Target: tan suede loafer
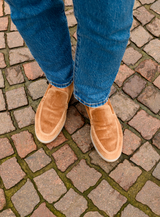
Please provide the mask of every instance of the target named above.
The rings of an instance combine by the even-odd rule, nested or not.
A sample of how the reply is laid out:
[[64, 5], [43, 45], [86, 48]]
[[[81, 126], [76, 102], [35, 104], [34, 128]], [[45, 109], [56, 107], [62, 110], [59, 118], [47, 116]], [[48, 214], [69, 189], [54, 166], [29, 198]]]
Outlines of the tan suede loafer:
[[113, 162], [117, 160], [121, 155], [123, 142], [123, 135], [120, 123], [114, 111], [110, 102], [110, 100], [107, 100], [109, 101], [105, 103], [105, 105], [95, 108], [87, 107], [86, 105], [86, 109], [90, 119], [91, 127], [91, 139], [94, 146], [99, 155], [105, 160], [109, 162]]
[[37, 137], [40, 142], [44, 143], [48, 143], [52, 141], [58, 136], [62, 129], [65, 123], [68, 106], [73, 90], [73, 82], [71, 85], [65, 88], [58, 88], [49, 84], [48, 88], [37, 109], [35, 119], [35, 132]]

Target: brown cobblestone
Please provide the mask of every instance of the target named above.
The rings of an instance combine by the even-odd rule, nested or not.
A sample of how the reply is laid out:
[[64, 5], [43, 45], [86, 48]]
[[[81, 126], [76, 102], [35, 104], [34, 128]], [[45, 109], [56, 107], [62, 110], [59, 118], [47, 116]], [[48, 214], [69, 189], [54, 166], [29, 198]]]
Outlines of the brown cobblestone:
[[5, 194], [4, 193], [3, 189], [0, 189], [0, 210], [2, 210], [6, 204]]
[[33, 213], [31, 216], [32, 217], [57, 217], [47, 208], [45, 203], [42, 203]]
[[152, 5], [150, 8], [151, 9], [157, 13], [160, 14], [160, 0], [157, 1], [153, 4]]
[[111, 102], [116, 114], [117, 114], [118, 117], [124, 121], [127, 121], [131, 119], [135, 114], [139, 108], [139, 105], [137, 104], [133, 101], [126, 95], [121, 92], [116, 93], [114, 96], [111, 97]]
[[3, 163], [2, 164], [0, 167], [0, 174], [4, 184], [5, 188], [8, 189], [14, 186], [15, 185], [24, 178], [25, 174], [22, 170], [17, 162], [16, 158], [14, 157], [8, 160]]
[[87, 112], [84, 105], [82, 103], [78, 103], [76, 106], [76, 107], [80, 113], [81, 115], [82, 113], [82, 117], [83, 116], [88, 119], [89, 119]]
[[123, 163], [121, 163], [117, 166], [115, 170], [114, 170], [110, 173], [110, 177], [114, 179], [125, 191], [128, 191], [131, 186], [135, 183], [137, 179], [140, 175], [143, 172], [137, 167], [132, 165], [129, 161], [125, 159]]
[[50, 169], [50, 170], [35, 178], [34, 179], [35, 182], [37, 186], [39, 191], [42, 195], [44, 199], [50, 203], [52, 203], [58, 200], [67, 190], [64, 184], [57, 174], [54, 169]]
[[145, 80], [144, 80], [140, 77], [135, 74], [133, 77], [129, 78], [127, 82], [124, 85], [123, 90], [129, 95], [133, 98], [137, 97], [141, 91], [145, 88], [146, 82]]
[[107, 182], [108, 181], [103, 180], [95, 189], [91, 191], [88, 196], [99, 209], [104, 211], [105, 212], [111, 217], [112, 217], [119, 211], [122, 206], [127, 200], [127, 199], [118, 192], [111, 187]]
[[35, 100], [39, 98], [43, 97], [43, 96], [45, 93], [48, 86], [47, 81], [46, 79], [41, 79], [39, 80], [34, 82], [29, 85], [28, 88], [29, 93], [31, 96], [33, 100]]
[[61, 132], [55, 140], [50, 143], [47, 144], [47, 147], [51, 150], [53, 148], [57, 147], [58, 146], [67, 140], [64, 136], [62, 132]]
[[160, 169], [160, 161], [154, 170], [152, 174], [154, 176], [158, 179], [160, 180], [160, 171], [159, 173]]
[[47, 156], [42, 148], [40, 149], [33, 154], [26, 158], [25, 160], [29, 167], [33, 172], [35, 172], [41, 169], [51, 162], [51, 159]]
[[117, 90], [113, 84], [111, 87], [111, 88], [109, 96], [110, 98]]
[[4, 88], [4, 80], [1, 69], [0, 71], [0, 88]]
[[66, 12], [67, 19], [68, 25], [68, 27], [72, 27], [76, 25], [77, 23], [77, 21], [73, 13], [73, 12], [72, 8], [71, 10]]
[[124, 210], [125, 211], [122, 211], [121, 217], [146, 217], [149, 215], [147, 215], [143, 212], [137, 208], [132, 206], [130, 203]]
[[138, 165], [139, 165], [144, 169], [147, 171], [151, 170], [152, 168], [160, 158], [160, 156], [153, 148], [149, 142], [146, 142], [145, 144], [141, 146], [139, 150], [135, 153], [131, 159], [132, 161]]
[[36, 61], [32, 62], [24, 64], [23, 63], [24, 70], [26, 75], [29, 80], [34, 80], [40, 77], [44, 76], [44, 74], [42, 70]]
[[147, 181], [146, 183], [140, 192], [137, 194], [136, 199], [137, 200], [144, 204], [148, 205], [152, 210], [152, 211], [158, 215], [160, 215], [160, 205], [159, 207], [160, 201], [160, 187], [154, 183], [150, 181]]
[[0, 31], [6, 31], [8, 27], [8, 17], [0, 17]]
[[123, 144], [123, 150], [122, 150], [124, 154], [129, 155], [131, 155], [141, 144], [141, 139], [132, 132], [130, 130], [126, 129], [125, 129], [124, 133]]
[[141, 0], [139, 1], [143, 4], [150, 4], [154, 2], [156, 0]]
[[140, 3], [138, 0], [135, 0], [134, 7], [133, 8], [134, 10], [142, 5]]
[[14, 66], [16, 67], [7, 68], [5, 71], [6, 78], [10, 85], [19, 84], [17, 83], [22, 83], [24, 82], [24, 78], [22, 73], [21, 70], [20, 66]]
[[5, 47], [5, 43], [4, 32], [0, 32], [0, 49], [6, 48]]
[[159, 30], [160, 23], [160, 19], [156, 18], [152, 21], [152, 22], [147, 25], [146, 27], [154, 36], [159, 37], [160, 37], [160, 28]]
[[139, 24], [139, 22], [137, 20], [133, 19], [132, 28], [131, 26], [131, 31], [136, 28]]
[[40, 201], [39, 197], [33, 185], [29, 179], [20, 189], [11, 197], [11, 199], [16, 209], [20, 215], [21, 216], [25, 216], [31, 213], [36, 205], [40, 202]]
[[153, 141], [153, 143], [156, 147], [160, 149], [160, 132], [159, 132], [154, 136]]
[[71, 179], [74, 185], [79, 191], [83, 192], [87, 190], [90, 187], [96, 184], [96, 183], [99, 179], [101, 176], [101, 174], [93, 168], [90, 168], [86, 163], [84, 159], [80, 161], [78, 165], [73, 168], [67, 175], [68, 178]]
[[142, 110], [140, 111], [136, 114], [136, 116], [129, 122], [129, 126], [130, 125], [140, 132], [143, 137], [144, 138], [148, 140], [152, 138], [153, 136], [157, 131], [160, 127], [160, 120], [157, 119], [153, 117], [148, 114], [143, 110]]
[[7, 15], [11, 13], [10, 11], [10, 7], [9, 7], [8, 3], [4, 2], [4, 9], [5, 15]]
[[120, 66], [119, 71], [116, 77], [115, 82], [120, 88], [122, 86], [124, 81], [134, 73], [134, 71], [129, 68], [129, 67], [124, 64]]
[[12, 147], [8, 139], [6, 138], [0, 138], [0, 159], [2, 159], [13, 154], [14, 152]]
[[10, 31], [16, 31], [17, 29], [13, 22], [11, 21]]
[[21, 36], [19, 32], [11, 32], [7, 33], [7, 43], [9, 48], [13, 48], [23, 46], [24, 42], [22, 37]]
[[14, 128], [16, 127], [14, 127], [10, 116], [8, 112], [2, 112], [4, 113], [0, 113], [0, 135], [3, 134], [10, 132], [16, 129]]
[[35, 113], [30, 105], [29, 107], [14, 111], [14, 115], [20, 129], [21, 128], [22, 128], [29, 125], [34, 124], [35, 120]]
[[54, 157], [56, 165], [57, 165], [58, 169], [62, 171], [63, 172], [72, 164], [77, 160], [77, 157], [73, 151], [69, 146], [70, 145], [66, 144], [57, 151], [52, 154], [53, 158]]
[[123, 57], [123, 62], [127, 64], [128, 65], [134, 65], [142, 56], [142, 54], [141, 54], [137, 51], [131, 47], [127, 48]]
[[150, 40], [149, 44], [148, 44], [144, 47], [144, 51], [146, 52], [151, 56], [158, 62], [160, 63], [160, 41], [159, 39], [155, 39], [151, 41]]
[[9, 53], [10, 65], [15, 65], [13, 64], [21, 63], [27, 61], [32, 60], [34, 59], [28, 48], [24, 47], [22, 48], [18, 48], [10, 50]]
[[140, 63], [136, 69], [137, 72], [139, 73], [145, 78], [149, 81], [152, 82], [154, 78], [156, 73], [158, 70], [158, 64], [152, 60], [150, 59], [148, 60], [146, 60]]
[[6, 66], [6, 64], [4, 58], [4, 54], [2, 53], [0, 53], [0, 68], [5, 68]]
[[138, 47], [141, 47], [152, 39], [154, 38], [141, 26], [140, 26], [138, 27], [131, 32], [131, 36], [130, 37], [131, 41], [135, 43]]
[[137, 8], [139, 9], [134, 10], [133, 15], [144, 25], [148, 23], [153, 19], [154, 15], [149, 12], [148, 12], [146, 8], [142, 6], [142, 7]]
[[67, 117], [65, 125], [66, 130], [71, 134], [75, 132], [77, 129], [82, 127], [84, 123], [84, 120], [75, 107], [71, 106], [70, 106], [67, 113]]
[[87, 208], [87, 200], [86, 202], [85, 198], [78, 194], [71, 188], [63, 198], [54, 205], [57, 210], [59, 210], [63, 213], [64, 213], [66, 217], [77, 217], [81, 215]]
[[153, 83], [154, 83], [155, 87], [156, 85], [160, 90], [160, 76], [158, 76]]
[[14, 213], [13, 213], [11, 209], [7, 209], [5, 210], [0, 213], [0, 217], [16, 217]]
[[32, 135], [27, 131], [22, 131], [24, 132], [21, 132], [17, 134], [16, 134], [11, 137], [13, 141], [18, 153], [21, 158], [23, 158], [27, 156], [28, 154], [37, 149], [36, 144], [34, 143]]
[[90, 136], [90, 127], [88, 124], [86, 125], [75, 133], [75, 134], [72, 135], [72, 138], [76, 143], [83, 153], [85, 153], [91, 149], [93, 147], [92, 142]]
[[100, 215], [97, 211], [95, 212], [89, 212], [84, 215], [84, 217], [102, 217], [102, 215]]
[[145, 105], [151, 110], [155, 113], [158, 113], [160, 110], [160, 91], [159, 91], [153, 86], [147, 86], [143, 92], [138, 98], [138, 102], [139, 101], [143, 104]]
[[1, 0], [0, 3], [0, 16], [3, 16], [3, 1]]
[[91, 159], [91, 163], [99, 166], [107, 173], [108, 173], [115, 167], [116, 167], [121, 160], [121, 159], [120, 157], [117, 161], [110, 163], [105, 161], [101, 158], [97, 152], [98, 151], [93, 150], [89, 155]]
[[73, 6], [73, 1], [71, 0], [65, 0], [65, 6]]
[[5, 111], [6, 109], [5, 102], [2, 90], [0, 88], [0, 111]]
[[12, 90], [6, 92], [6, 96], [7, 100], [8, 108], [10, 110], [23, 106], [28, 104], [28, 103], [25, 92], [24, 87], [22, 87]]

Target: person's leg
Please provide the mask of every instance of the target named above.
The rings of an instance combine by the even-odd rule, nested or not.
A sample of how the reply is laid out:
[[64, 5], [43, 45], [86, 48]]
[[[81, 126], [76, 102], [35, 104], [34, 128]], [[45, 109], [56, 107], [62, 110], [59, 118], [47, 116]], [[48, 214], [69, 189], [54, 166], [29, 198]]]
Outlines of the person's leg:
[[64, 4], [62, 0], [6, 0], [6, 2], [10, 5], [11, 11], [11, 16], [12, 20], [21, 34], [34, 57], [44, 72], [50, 84], [51, 84], [57, 87], [65, 87], [72, 83], [73, 77], [73, 62], [71, 52], [71, 46], [69, 33], [67, 23], [66, 17], [64, 11]]
[[85, 105], [90, 119], [91, 127], [91, 138], [94, 146], [101, 157], [105, 160], [111, 162], [116, 161], [120, 156], [122, 151], [123, 137], [121, 126], [108, 99], [111, 87], [117, 74], [130, 34], [130, 28], [132, 24], [132, 15], [134, 0], [130, 0], [126, 2], [126, 0], [83, 0], [74, 0], [75, 13], [78, 23], [77, 35], [78, 39], [74, 73], [74, 91], [75, 97]]
[[91, 107], [95, 107], [103, 104], [107, 101], [110, 91], [112, 85], [117, 74], [129, 37], [130, 33], [130, 28], [132, 24], [132, 15], [134, 0], [130, 0], [126, 2], [126, 0], [80, 0], [73, 0], [74, 4], [75, 14], [78, 22], [77, 35], [78, 39], [77, 44], [77, 48], [75, 64], [74, 77], [74, 91], [75, 97], [79, 100], [84, 104]]
[[37, 61], [44, 72], [50, 84], [49, 85], [47, 90], [36, 111], [35, 124], [35, 132], [39, 141], [46, 143], [50, 142], [57, 137], [64, 125], [69, 101], [73, 91], [73, 86], [72, 82], [73, 78], [73, 62], [71, 52], [71, 46], [66, 17], [64, 11], [64, 4], [62, 0], [5, 0], [9, 3], [11, 10], [11, 17], [13, 21], [29, 48], [34, 57]]

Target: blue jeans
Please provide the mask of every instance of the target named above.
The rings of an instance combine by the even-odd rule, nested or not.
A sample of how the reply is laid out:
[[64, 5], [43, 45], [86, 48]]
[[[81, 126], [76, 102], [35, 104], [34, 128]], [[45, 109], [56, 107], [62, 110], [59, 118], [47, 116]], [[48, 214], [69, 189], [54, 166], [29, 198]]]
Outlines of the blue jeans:
[[74, 13], [78, 23], [77, 30], [77, 45], [75, 61], [74, 63], [72, 59], [70, 38], [66, 18], [64, 11], [64, 4], [62, 0], [6, 0], [11, 9], [11, 18], [22, 36], [34, 57], [44, 72], [49, 82], [55, 86], [62, 88], [70, 85], [73, 80], [74, 82], [74, 94], [77, 99], [84, 104], [91, 107], [96, 107], [104, 104], [108, 99], [111, 87], [118, 72], [119, 68], [130, 34], [130, 28], [132, 24], [132, 13], [134, 2], [134, 0], [73, 0], [74, 4]]

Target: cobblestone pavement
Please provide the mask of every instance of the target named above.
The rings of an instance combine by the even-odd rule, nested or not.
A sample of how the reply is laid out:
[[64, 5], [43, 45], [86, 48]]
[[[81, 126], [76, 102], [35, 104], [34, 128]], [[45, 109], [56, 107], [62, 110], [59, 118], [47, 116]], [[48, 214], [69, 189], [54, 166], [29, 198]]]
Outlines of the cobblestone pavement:
[[[117, 162], [109, 163], [102, 160], [95, 151], [92, 145], [89, 134], [90, 128], [89, 120], [83, 105], [72, 98], [68, 112], [68, 117], [64, 128], [56, 140], [46, 146], [38, 141], [34, 132], [34, 118], [37, 107], [47, 87], [47, 83], [43, 73], [33, 58], [24, 42], [10, 18], [10, 11], [7, 4], [0, 0], [0, 118], [0, 217], [26, 216], [31, 217], [99, 217], [104, 216], [115, 217], [160, 217], [160, 63], [160, 0], [136, 0], [134, 8], [134, 20], [131, 32], [131, 36], [118, 74], [111, 90], [110, 99], [123, 127], [124, 137], [124, 143], [123, 154]], [[76, 40], [76, 21], [73, 14], [72, 2], [69, 0], [65, 2], [67, 18], [71, 36], [73, 56], [75, 52]]]

